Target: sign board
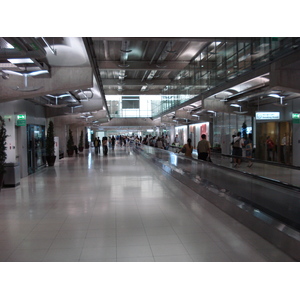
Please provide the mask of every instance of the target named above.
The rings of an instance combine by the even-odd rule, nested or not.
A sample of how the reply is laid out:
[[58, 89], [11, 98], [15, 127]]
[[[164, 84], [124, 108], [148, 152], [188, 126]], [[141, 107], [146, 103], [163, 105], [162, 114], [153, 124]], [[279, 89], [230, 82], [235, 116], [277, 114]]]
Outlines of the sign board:
[[17, 115], [16, 116], [16, 126], [26, 126], [26, 114], [19, 114]]
[[256, 116], [255, 114], [256, 120], [276, 120], [280, 119], [280, 112], [256, 112]]
[[292, 121], [295, 125], [295, 123], [299, 124], [300, 122], [300, 113], [292, 113]]
[[300, 119], [300, 113], [292, 113], [292, 119]]

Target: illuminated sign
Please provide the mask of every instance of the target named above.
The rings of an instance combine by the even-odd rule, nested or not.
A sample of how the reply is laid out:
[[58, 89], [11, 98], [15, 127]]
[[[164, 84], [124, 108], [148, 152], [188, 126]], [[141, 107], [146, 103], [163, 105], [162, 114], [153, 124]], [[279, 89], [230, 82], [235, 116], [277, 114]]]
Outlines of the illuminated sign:
[[300, 119], [300, 113], [292, 113], [292, 119]]
[[276, 120], [280, 119], [280, 112], [256, 112], [256, 115], [255, 116], [257, 120]]
[[16, 126], [26, 126], [26, 114], [19, 114], [17, 115], [16, 116]]
[[300, 124], [300, 113], [292, 113], [292, 122], [295, 124]]

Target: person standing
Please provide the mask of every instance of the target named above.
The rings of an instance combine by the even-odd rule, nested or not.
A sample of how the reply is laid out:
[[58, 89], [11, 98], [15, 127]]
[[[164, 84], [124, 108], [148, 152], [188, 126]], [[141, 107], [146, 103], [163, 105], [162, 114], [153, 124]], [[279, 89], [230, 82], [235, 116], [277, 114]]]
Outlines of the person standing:
[[231, 163], [235, 162], [234, 161], [233, 156], [233, 147], [234, 139], [236, 136], [237, 135], [232, 135], [231, 150], [231, 157], [232, 155], [231, 159]]
[[168, 135], [166, 135], [165, 140], [165, 149], [168, 150], [169, 148], [170, 143], [170, 139]]
[[156, 146], [157, 148], [164, 149], [163, 147], [163, 143], [160, 137], [157, 138]]
[[187, 144], [184, 145], [179, 151], [179, 152], [183, 152], [183, 149], [185, 149], [185, 152], [184, 153], [186, 157], [191, 157], [192, 159], [193, 146], [191, 144], [191, 140], [190, 137], [187, 141]]
[[95, 154], [98, 154], [98, 148], [99, 150], [98, 145], [98, 140], [95, 136], [94, 141], [94, 146]]
[[103, 153], [105, 155], [107, 155], [108, 151], [108, 141], [106, 136], [105, 135], [102, 139], [102, 143]]
[[98, 151], [100, 154], [100, 151], [101, 141], [99, 137], [97, 138], [98, 142]]
[[198, 159], [207, 161], [208, 157], [210, 157], [211, 146], [209, 142], [209, 141], [206, 140], [206, 135], [204, 134], [202, 134], [201, 137], [202, 140], [198, 142], [197, 149], [198, 155]]
[[115, 138], [113, 135], [111, 139], [112, 150], [114, 150], [115, 146]]
[[271, 138], [269, 137], [271, 136], [268, 136], [266, 141], [267, 151], [267, 160], [270, 161], [274, 161], [274, 153], [275, 145]]
[[234, 137], [233, 142], [233, 151], [234, 163], [234, 167], [236, 167], [240, 165], [242, 160], [242, 148], [244, 144], [244, 139], [241, 138], [241, 132], [238, 132], [236, 137]]
[[251, 167], [253, 164], [252, 159], [253, 147], [252, 136], [250, 133], [247, 138], [244, 142], [244, 144], [246, 151], [246, 155], [245, 153], [247, 160], [248, 158], [248, 165], [246, 166]]

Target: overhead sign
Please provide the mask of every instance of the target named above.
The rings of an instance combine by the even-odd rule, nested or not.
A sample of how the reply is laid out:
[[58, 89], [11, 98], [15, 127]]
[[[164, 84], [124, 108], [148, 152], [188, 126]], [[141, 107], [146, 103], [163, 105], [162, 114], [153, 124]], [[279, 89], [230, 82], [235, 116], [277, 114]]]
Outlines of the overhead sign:
[[256, 116], [255, 114], [256, 120], [276, 120], [280, 119], [280, 112], [256, 112]]
[[17, 115], [16, 116], [16, 126], [26, 126], [26, 114], [19, 114]]

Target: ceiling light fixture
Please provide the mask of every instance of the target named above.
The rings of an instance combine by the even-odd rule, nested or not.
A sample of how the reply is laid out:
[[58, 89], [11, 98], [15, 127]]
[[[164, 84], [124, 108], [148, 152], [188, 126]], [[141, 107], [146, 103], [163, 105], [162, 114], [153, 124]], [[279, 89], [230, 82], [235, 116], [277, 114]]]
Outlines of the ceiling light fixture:
[[10, 63], [15, 64], [23, 64], [34, 63], [32, 59], [28, 58], [10, 58], [12, 59], [7, 59]]
[[170, 50], [165, 50], [165, 52], [173, 54], [177, 54], [178, 53], [174, 50], [172, 50], [172, 42], [170, 42]]
[[289, 104], [287, 103], [283, 103], [283, 98], [285, 97], [280, 97], [279, 103], [273, 103], [273, 105], [278, 106], [283, 106], [281, 107], [286, 106]]
[[133, 51], [131, 49], [127, 49], [128, 45], [127, 47], [127, 41], [124, 42], [125, 46], [124, 44], [125, 48], [126, 49], [122, 49], [121, 47], [120, 51], [124, 53], [129, 53]]
[[268, 94], [268, 96], [276, 98], [280, 98], [281, 96], [277, 94], [271, 93], [272, 94]]
[[247, 111], [242, 111], [242, 109], [241, 105], [237, 104], [230, 104], [230, 106], [235, 107], [239, 107], [239, 111], [233, 111], [233, 113], [238, 114], [245, 114], [249, 112]]
[[119, 64], [118, 66], [122, 68], [126, 68], [130, 66], [131, 65], [127, 64], [123, 63], [125, 64]]
[[3, 70], [4, 73], [14, 75], [20, 76], [24, 77], [24, 86], [23, 88], [18, 86], [17, 87], [13, 87], [11, 88], [17, 91], [26, 92], [35, 91], [40, 89], [43, 87], [29, 87], [28, 84], [28, 77], [37, 76], [42, 74], [49, 73], [49, 71], [47, 70], [41, 70], [29, 72], [23, 71], [25, 72], [21, 72], [9, 70]]
[[270, 97], [272, 97], [280, 99], [279, 102], [280, 103], [272, 103], [273, 105], [278, 106], [283, 106], [281, 107], [288, 105], [287, 103], [283, 103], [283, 98], [285, 98], [285, 96], [283, 96], [273, 93], [267, 95]]

